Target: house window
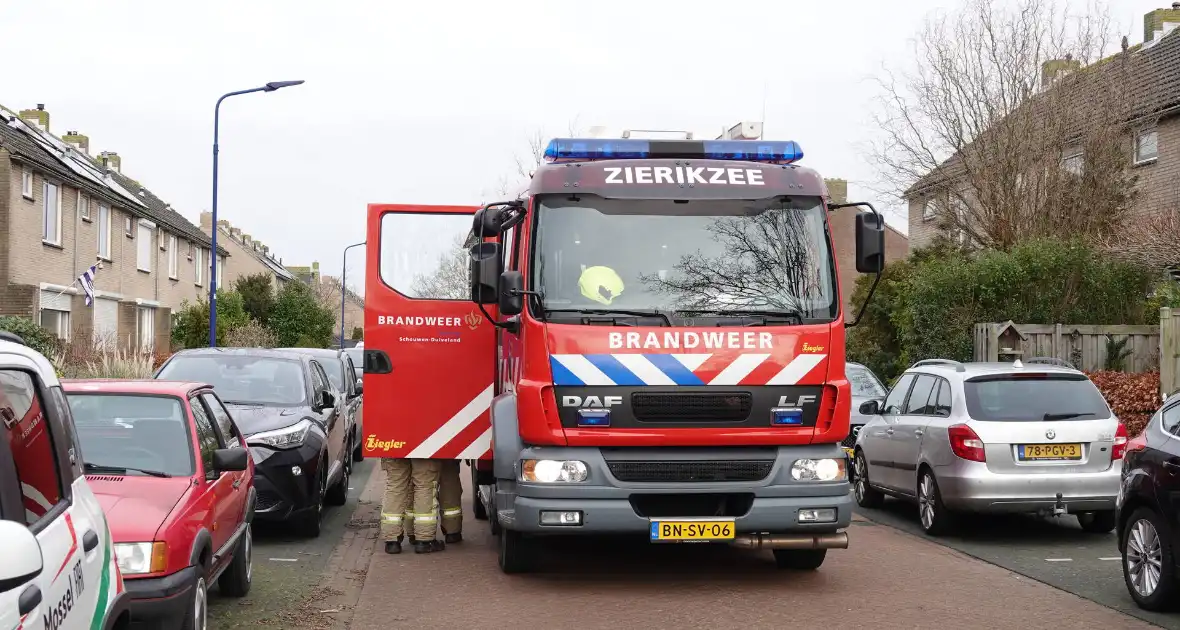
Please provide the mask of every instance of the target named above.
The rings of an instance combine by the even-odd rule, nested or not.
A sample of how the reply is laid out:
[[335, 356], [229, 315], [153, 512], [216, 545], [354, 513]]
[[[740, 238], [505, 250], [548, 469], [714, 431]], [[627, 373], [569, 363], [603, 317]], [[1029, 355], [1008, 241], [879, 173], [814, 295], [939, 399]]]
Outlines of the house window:
[[111, 240], [111, 210], [109, 206], [100, 204], [98, 211], [98, 235], [97, 240], [98, 256], [107, 261], [111, 260], [111, 254], [110, 250]]
[[216, 271], [216, 286], [220, 287], [223, 285], [224, 273], [224, 258], [218, 256], [217, 260]]
[[34, 174], [29, 169], [25, 168], [22, 171], [22, 196], [32, 201], [33, 197]]
[[1140, 131], [1135, 138], [1135, 163], [1139, 164], [1151, 161], [1158, 158], [1158, 137], [1156, 129]]
[[935, 218], [936, 214], [934, 205], [931, 200], [928, 199], [924, 201], [923, 208], [923, 221], [929, 221]]
[[46, 181], [44, 185], [43, 214], [43, 242], [56, 245], [61, 245], [61, 207], [60, 190], [58, 186]]
[[151, 273], [152, 268], [152, 232], [153, 226], [145, 224], [142, 222], [138, 224], [137, 249], [137, 266], [138, 270]]
[[199, 247], [194, 249], [194, 280], [197, 287], [202, 285], [203, 268], [202, 257], [203, 250]]
[[168, 238], [168, 270], [169, 278], [174, 280], [178, 278], [178, 266], [179, 256], [177, 237], [170, 235]]
[[142, 352], [154, 352], [155, 332], [154, 328], [155, 318], [155, 310], [153, 307], [141, 306], [137, 308], [137, 328], [139, 336], [139, 347]]
[[125, 218], [125, 235], [129, 238], [134, 238], [135, 235], [133, 219], [129, 216]]
[[72, 296], [68, 293], [50, 290], [41, 290], [39, 304], [39, 323], [45, 329], [63, 340], [68, 340], [70, 335], [70, 312]]
[[80, 191], [79, 192], [77, 198], [77, 211], [82, 220], [89, 222], [91, 221], [91, 215], [89, 198]]
[[1077, 153], [1063, 158], [1062, 163], [1062, 167], [1068, 172], [1076, 176], [1082, 176], [1084, 169], [1084, 157], [1082, 153]]

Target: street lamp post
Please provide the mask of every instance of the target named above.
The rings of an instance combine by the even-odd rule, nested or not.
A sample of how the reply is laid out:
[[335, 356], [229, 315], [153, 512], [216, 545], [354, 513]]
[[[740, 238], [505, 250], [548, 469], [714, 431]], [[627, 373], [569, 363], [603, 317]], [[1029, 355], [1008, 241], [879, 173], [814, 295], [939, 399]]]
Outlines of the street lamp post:
[[219, 129], [219, 114], [221, 103], [229, 97], [257, 92], [272, 92], [285, 87], [294, 86], [302, 84], [303, 80], [270, 82], [261, 87], [231, 92], [223, 95], [217, 100], [215, 108], [213, 153], [212, 190], [212, 221], [210, 267], [209, 298], [209, 347], [216, 347], [216, 305], [218, 246], [217, 242], [218, 228], [218, 161], [219, 147], [218, 143]]
[[341, 279], [341, 318], [339, 344], [340, 349], [344, 349], [345, 315], [346, 281], [347, 257], [348, 250], [355, 247], [367, 245], [365, 241], [347, 246], [344, 250]]

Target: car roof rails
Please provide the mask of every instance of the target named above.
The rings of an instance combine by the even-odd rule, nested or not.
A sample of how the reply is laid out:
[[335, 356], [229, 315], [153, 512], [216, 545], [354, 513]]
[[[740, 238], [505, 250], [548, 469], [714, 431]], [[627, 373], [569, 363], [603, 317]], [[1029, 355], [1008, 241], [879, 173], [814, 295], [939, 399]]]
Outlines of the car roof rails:
[[915, 367], [930, 366], [943, 366], [954, 367], [956, 372], [965, 372], [966, 370], [965, 366], [960, 362], [948, 359], [924, 359], [912, 364], [911, 369]]
[[0, 340], [7, 341], [21, 345], [27, 346], [26, 342], [19, 336], [14, 333], [7, 331], [0, 331]]
[[1030, 364], [1045, 364], [1077, 370], [1077, 369], [1072, 363], [1056, 357], [1033, 357], [1026, 360], [1025, 363]]

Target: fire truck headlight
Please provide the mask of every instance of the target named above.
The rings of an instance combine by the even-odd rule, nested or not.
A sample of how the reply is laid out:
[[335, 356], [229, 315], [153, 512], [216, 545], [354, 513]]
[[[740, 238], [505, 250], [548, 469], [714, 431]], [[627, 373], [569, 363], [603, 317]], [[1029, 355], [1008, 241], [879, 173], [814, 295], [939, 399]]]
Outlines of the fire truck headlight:
[[791, 477], [797, 481], [818, 481], [822, 482], [841, 481], [847, 479], [846, 463], [845, 459], [823, 458], [825, 459], [800, 459], [795, 461], [791, 468]]
[[588, 467], [584, 462], [573, 460], [521, 460], [521, 481], [537, 483], [576, 483], [585, 481], [588, 477]]

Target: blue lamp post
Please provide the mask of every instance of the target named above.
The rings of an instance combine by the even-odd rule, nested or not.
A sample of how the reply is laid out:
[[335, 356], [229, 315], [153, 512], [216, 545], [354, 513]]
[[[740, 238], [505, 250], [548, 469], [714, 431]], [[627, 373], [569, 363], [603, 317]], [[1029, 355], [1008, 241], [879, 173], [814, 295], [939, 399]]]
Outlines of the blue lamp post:
[[215, 109], [213, 153], [212, 197], [212, 222], [209, 293], [209, 306], [210, 310], [209, 325], [209, 347], [216, 347], [216, 305], [218, 246], [218, 159], [219, 114], [221, 103], [229, 97], [257, 92], [272, 92], [285, 87], [294, 86], [302, 84], [304, 80], [272, 82], [260, 87], [232, 92], [223, 95], [217, 100]]

